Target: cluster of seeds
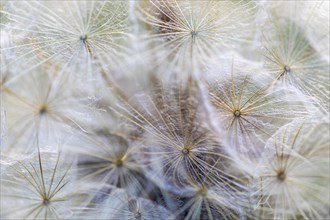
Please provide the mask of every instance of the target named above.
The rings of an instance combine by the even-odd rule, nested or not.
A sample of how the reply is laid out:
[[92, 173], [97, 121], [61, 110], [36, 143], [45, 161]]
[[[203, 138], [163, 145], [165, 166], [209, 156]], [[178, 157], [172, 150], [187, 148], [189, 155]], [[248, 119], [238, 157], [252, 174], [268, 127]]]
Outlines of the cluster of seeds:
[[0, 219], [65, 219], [172, 220], [299, 219], [330, 219], [330, 141], [329, 4], [327, 0], [305, 1], [178, 0], [143, 0], [139, 1], [121, 0], [74, 0], [52, 1], [3, 0], [0, 4], [1, 45], [1, 76], [0, 83], [1, 105], [1, 152], [0, 156], [1, 172]]

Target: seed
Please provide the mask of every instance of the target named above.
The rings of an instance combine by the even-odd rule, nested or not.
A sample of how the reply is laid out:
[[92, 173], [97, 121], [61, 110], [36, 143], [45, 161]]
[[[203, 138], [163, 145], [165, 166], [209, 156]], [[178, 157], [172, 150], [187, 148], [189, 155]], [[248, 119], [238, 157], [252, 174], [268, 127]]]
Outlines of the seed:
[[39, 110], [39, 114], [42, 115], [46, 113], [47, 112], [47, 108], [44, 104]]
[[197, 36], [198, 32], [196, 31], [191, 31], [191, 33], [192, 37], [193, 37]]
[[241, 113], [239, 110], [236, 110], [234, 113], [235, 118], [236, 117], [240, 117]]
[[185, 148], [183, 148], [182, 151], [183, 154], [186, 155], [189, 153], [189, 149]]
[[87, 35], [81, 35], [80, 38], [81, 41], [85, 42], [87, 39]]
[[289, 66], [286, 65], [284, 68], [285, 72], [290, 72], [290, 70], [291, 70]]
[[278, 171], [277, 178], [278, 180], [283, 181], [286, 179], [286, 175], [284, 171], [280, 171], [279, 173]]
[[49, 199], [45, 198], [43, 200], [43, 205], [48, 206], [50, 203]]
[[122, 167], [123, 165], [123, 160], [121, 159], [119, 159], [115, 161], [115, 165], [118, 167]]

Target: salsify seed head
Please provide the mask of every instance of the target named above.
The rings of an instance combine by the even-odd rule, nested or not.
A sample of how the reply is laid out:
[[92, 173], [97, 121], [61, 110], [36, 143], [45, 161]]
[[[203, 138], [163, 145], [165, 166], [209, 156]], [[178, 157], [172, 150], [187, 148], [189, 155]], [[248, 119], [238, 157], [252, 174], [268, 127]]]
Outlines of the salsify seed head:
[[266, 143], [266, 147], [264, 153], [261, 158], [260, 163], [257, 169], [256, 176], [258, 183], [255, 195], [259, 197], [258, 210], [263, 214], [265, 218], [282, 219], [294, 218], [296, 216], [300, 216], [305, 219], [311, 218], [316, 219], [320, 219], [325, 218], [329, 214], [326, 210], [329, 205], [329, 150], [328, 146], [329, 140], [329, 124], [326, 122], [319, 122], [312, 120], [298, 120], [282, 128]]
[[329, 137], [330, 87], [329, 62], [329, 0], [308, 1], [186, 0], [57, 0], [52, 1], [4, 0], [0, 2], [0, 188], [0, 219], [51, 219], [172, 220], [300, 219], [330, 219]]
[[15, 162], [9, 165], [3, 162], [1, 165], [7, 167], [5, 171], [1, 173], [1, 218], [8, 219], [68, 219], [74, 212], [76, 207], [80, 207], [83, 203], [79, 194], [78, 188], [79, 184], [73, 184], [70, 171], [72, 163], [68, 160], [64, 160], [64, 154], [53, 152], [38, 151], [38, 154]]

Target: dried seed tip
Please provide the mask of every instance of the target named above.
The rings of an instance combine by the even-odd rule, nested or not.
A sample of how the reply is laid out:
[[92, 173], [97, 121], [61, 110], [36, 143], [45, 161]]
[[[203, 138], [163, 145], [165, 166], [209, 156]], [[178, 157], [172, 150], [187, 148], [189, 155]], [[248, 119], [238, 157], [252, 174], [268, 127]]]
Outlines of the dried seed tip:
[[192, 37], [193, 37], [197, 36], [198, 32], [194, 30], [192, 31], [191, 32]]
[[285, 72], [290, 72], [291, 70], [291, 68], [289, 66], [285, 65], [284, 68]]
[[240, 117], [241, 116], [241, 112], [238, 110], [237, 109], [234, 113], [235, 118], [236, 117]]
[[136, 220], [137, 219], [141, 219], [141, 212], [137, 211], [134, 216]]
[[282, 170], [278, 172], [277, 175], [277, 179], [282, 182], [286, 179], [286, 175], [284, 171]]
[[87, 35], [85, 34], [86, 35], [81, 35], [80, 38], [81, 41], [86, 42], [87, 40]]
[[41, 203], [45, 206], [48, 206], [50, 204], [50, 200], [48, 198], [44, 198], [43, 201], [43, 203]]
[[182, 149], [182, 154], [185, 155], [189, 154], [189, 149], [185, 147], [185, 148]]
[[206, 188], [203, 188], [199, 190], [198, 193], [200, 195], [203, 197], [207, 197], [208, 191]]
[[47, 113], [47, 106], [46, 105], [42, 105], [40, 109], [39, 110], [39, 114], [42, 115]]
[[123, 165], [123, 161], [121, 157], [120, 159], [119, 159], [115, 161], [115, 165], [118, 167], [122, 167]]

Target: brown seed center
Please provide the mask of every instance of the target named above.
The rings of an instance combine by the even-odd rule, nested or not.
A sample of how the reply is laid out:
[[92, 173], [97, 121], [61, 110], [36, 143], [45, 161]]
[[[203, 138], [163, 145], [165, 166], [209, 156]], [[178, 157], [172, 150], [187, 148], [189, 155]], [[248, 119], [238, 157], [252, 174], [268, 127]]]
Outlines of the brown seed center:
[[208, 190], [205, 188], [203, 188], [199, 190], [199, 194], [203, 197], [206, 197], [208, 193]]
[[189, 154], [190, 150], [187, 148], [183, 148], [182, 151], [183, 154], [185, 155]]
[[121, 158], [115, 161], [115, 165], [118, 167], [122, 167], [123, 165], [123, 160]]
[[279, 171], [277, 174], [277, 179], [280, 181], [284, 181], [286, 179], [286, 175], [284, 171]]
[[48, 206], [50, 204], [50, 200], [46, 198], [44, 198], [43, 201], [43, 205]]
[[238, 110], [237, 109], [234, 113], [235, 118], [236, 117], [240, 117], [241, 116], [241, 112]]
[[41, 106], [41, 108], [39, 110], [39, 114], [42, 115], [46, 113], [47, 113], [47, 107], [45, 105]]
[[284, 68], [285, 72], [290, 72], [291, 70], [291, 68], [290, 67], [286, 65]]

